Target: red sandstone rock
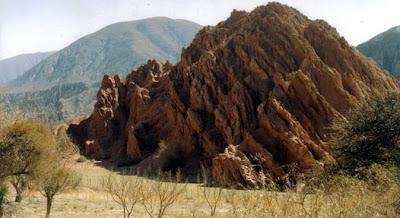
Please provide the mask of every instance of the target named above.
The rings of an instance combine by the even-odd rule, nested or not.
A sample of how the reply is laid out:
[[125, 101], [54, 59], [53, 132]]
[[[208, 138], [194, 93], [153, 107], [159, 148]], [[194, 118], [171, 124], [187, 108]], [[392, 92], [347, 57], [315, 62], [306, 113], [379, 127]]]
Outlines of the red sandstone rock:
[[[197, 34], [191, 46], [183, 50], [181, 61], [176, 66], [151, 61], [129, 74], [123, 84], [118, 77], [104, 77], [92, 115], [78, 126], [70, 126], [72, 136], [78, 135], [86, 155], [97, 157], [125, 158], [139, 162], [139, 167], [160, 168], [164, 170], [183, 169], [183, 173], [196, 173], [200, 165], [208, 167], [214, 179], [228, 185], [258, 187], [270, 181], [286, 182], [287, 176], [283, 166], [294, 163], [298, 164], [303, 170], [311, 168], [322, 162], [335, 162], [329, 151], [329, 145], [325, 143], [327, 129], [332, 119], [342, 115], [353, 105], [375, 94], [399, 89], [398, 82], [359, 54], [324, 21], [312, 21], [294, 9], [277, 3], [272, 3], [259, 7], [250, 13], [234, 11], [229, 19], [213, 27], [206, 27]], [[160, 154], [158, 145], [162, 140], [167, 147]], [[76, 133], [75, 129], [83, 129], [84, 133]]]

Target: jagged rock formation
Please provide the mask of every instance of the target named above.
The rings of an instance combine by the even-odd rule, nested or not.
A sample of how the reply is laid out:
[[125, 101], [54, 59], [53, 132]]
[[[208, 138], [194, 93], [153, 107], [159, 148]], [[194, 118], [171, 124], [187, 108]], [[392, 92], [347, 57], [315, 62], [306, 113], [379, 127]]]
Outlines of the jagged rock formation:
[[344, 113], [354, 104], [378, 93], [399, 89], [398, 82], [359, 54], [324, 21], [312, 21], [294, 9], [277, 3], [271, 3], [266, 6], [259, 7], [250, 13], [235, 10], [229, 19], [213, 27], [206, 27], [198, 33], [190, 47], [184, 50], [180, 62], [176, 65], [151, 61], [134, 71], [122, 82], [119, 77], [104, 76], [92, 115], [78, 125], [70, 125], [69, 132], [83, 148], [83, 153], [96, 158], [125, 158], [134, 162], [142, 169], [153, 169], [172, 170], [180, 168], [187, 173], [196, 173], [201, 164], [207, 167], [214, 179], [227, 185], [257, 187], [274, 180], [282, 184], [288, 181], [285, 165], [296, 163], [302, 170], [311, 168], [322, 162], [335, 162], [329, 151], [329, 145], [325, 143], [327, 127], [332, 119]]

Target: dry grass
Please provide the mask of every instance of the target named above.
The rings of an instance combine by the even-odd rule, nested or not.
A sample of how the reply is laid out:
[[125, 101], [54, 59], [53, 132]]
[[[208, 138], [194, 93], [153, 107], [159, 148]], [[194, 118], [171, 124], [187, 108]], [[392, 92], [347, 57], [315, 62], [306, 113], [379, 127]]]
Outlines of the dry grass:
[[[302, 186], [295, 191], [281, 192], [262, 190], [253, 191], [243, 190], [232, 190], [222, 189], [220, 198], [216, 204], [215, 217], [349, 217], [399, 217], [395, 210], [398, 206], [399, 192], [398, 187], [394, 185], [378, 191], [369, 187], [365, 182], [342, 176], [338, 176], [328, 182], [319, 182], [324, 188], [310, 191]], [[83, 163], [75, 163], [75, 167], [83, 176], [82, 185], [78, 190], [62, 194], [55, 199], [51, 217], [123, 217], [123, 210], [105, 190], [102, 181], [110, 175], [116, 178], [123, 176], [94, 165], [90, 160]], [[210, 217], [210, 208], [204, 193], [213, 197], [218, 197], [218, 189], [202, 187], [198, 184], [178, 183], [180, 184], [166, 183], [166, 185], [178, 190], [184, 190], [165, 212], [165, 217]], [[7, 210], [13, 212], [5, 217], [41, 217], [45, 216], [46, 203], [44, 198], [37, 193], [30, 193], [21, 204], [10, 203]], [[139, 203], [133, 210], [132, 217], [150, 217], [143, 206]], [[140, 177], [134, 177], [146, 185], [152, 184], [156, 181]], [[147, 191], [153, 192], [149, 188]]]

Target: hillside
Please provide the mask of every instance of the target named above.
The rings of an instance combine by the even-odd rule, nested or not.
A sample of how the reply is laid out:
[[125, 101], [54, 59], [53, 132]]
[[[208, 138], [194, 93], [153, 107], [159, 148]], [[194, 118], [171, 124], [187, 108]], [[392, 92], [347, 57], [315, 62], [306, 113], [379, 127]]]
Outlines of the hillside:
[[17, 113], [25, 117], [34, 117], [51, 122], [55, 122], [74, 117], [87, 114], [91, 109], [95, 102], [94, 97], [100, 83], [92, 83], [92, 84], [81, 82], [77, 83], [62, 84], [53, 87], [49, 89], [35, 92], [29, 92], [0, 94], [0, 99], [2, 103], [9, 104], [1, 106], [8, 106]]
[[392, 74], [398, 79], [400, 79], [400, 26], [389, 29], [388, 31], [387, 31], [376, 36], [370, 40], [358, 46], [357, 49], [366, 56], [371, 58], [377, 62], [379, 66], [388, 71]]
[[[148, 59], [155, 58], [165, 61], [175, 62], [179, 59], [182, 48], [188, 46], [196, 32], [200, 29], [200, 25], [184, 20], [175, 20], [163, 17], [156, 17], [147, 19], [113, 24], [76, 41], [69, 46], [55, 53], [37, 65], [2, 88], [0, 98], [3, 103], [21, 108], [26, 108], [28, 103], [33, 100], [36, 102], [33, 111], [42, 111], [38, 116], [45, 114], [50, 121], [59, 121], [90, 113], [96, 94], [98, 82], [104, 73], [118, 73], [125, 75]], [[59, 99], [45, 93], [51, 93], [53, 89], [66, 91], [75, 95], [71, 96], [60, 105]], [[79, 92], [75, 90], [68, 90], [68, 87], [73, 87], [78, 83], [85, 83], [85, 87], [97, 86], [93, 89], [83, 89]]]
[[215, 26], [203, 28], [196, 36], [191, 45], [184, 50], [180, 61], [175, 65], [154, 60], [149, 61], [123, 79], [118, 76], [104, 75], [93, 112], [89, 118], [77, 124], [71, 124], [68, 130], [85, 155], [92, 158], [109, 159], [134, 164], [137, 168], [151, 172], [181, 170], [186, 175], [199, 175], [200, 166], [204, 166], [215, 181], [230, 187], [260, 187], [272, 181], [284, 186], [289, 183], [289, 166], [295, 165], [301, 170], [310, 169], [324, 163], [333, 163], [334, 159], [326, 142], [327, 130], [331, 120], [347, 112], [351, 107], [375, 94], [399, 89], [399, 82], [361, 55], [340, 36], [333, 27], [321, 20], [311, 20], [295, 9], [278, 3], [271, 3], [266, 6], [261, 6], [249, 13], [242, 11], [233, 11], [231, 17]]
[[2, 60], [0, 60], [0, 75], [1, 77], [0, 84], [4, 84], [16, 78], [24, 73], [40, 62], [45, 59], [49, 56], [55, 52], [38, 52], [40, 53], [24, 54]]
[[174, 62], [178, 60], [181, 48], [186, 47], [193, 38], [194, 34], [201, 28], [198, 24], [183, 20], [177, 20], [161, 17], [156, 17], [137, 21], [125, 22], [113, 24], [80, 39], [73, 43], [69, 46], [54, 54], [10, 83], [8, 87], [19, 92], [50, 88], [55, 85], [75, 82], [99, 80], [106, 73], [117, 73], [126, 74], [136, 67], [150, 58], [155, 58], [164, 61], [168, 60]]

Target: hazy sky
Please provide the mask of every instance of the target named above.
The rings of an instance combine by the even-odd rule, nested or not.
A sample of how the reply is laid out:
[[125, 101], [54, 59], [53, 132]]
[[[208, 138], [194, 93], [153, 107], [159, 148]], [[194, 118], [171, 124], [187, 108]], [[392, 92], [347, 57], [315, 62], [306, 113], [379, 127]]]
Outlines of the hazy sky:
[[[250, 11], [258, 5], [266, 4], [268, 0], [0, 0], [0, 59], [2, 59], [24, 53], [43, 51], [58, 50], [63, 48], [82, 36], [96, 31], [109, 24], [117, 22], [156, 16], [164, 16], [175, 18], [187, 19], [203, 25], [213, 25], [227, 18], [234, 8]], [[365, 41], [377, 34], [400, 24], [400, 0], [280, 0], [279, 1], [295, 7], [312, 19], [320, 18], [326, 20], [338, 30], [351, 44], [356, 45]]]

